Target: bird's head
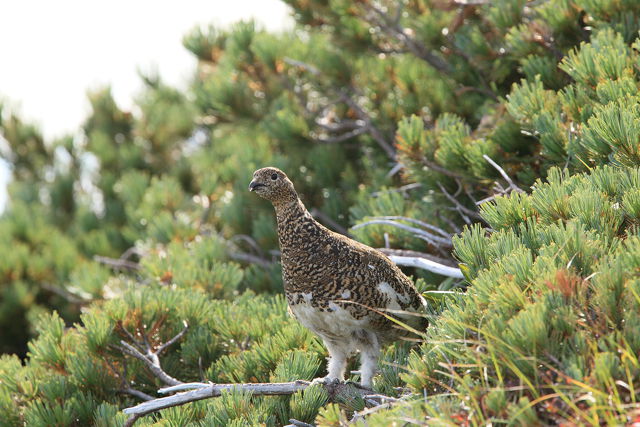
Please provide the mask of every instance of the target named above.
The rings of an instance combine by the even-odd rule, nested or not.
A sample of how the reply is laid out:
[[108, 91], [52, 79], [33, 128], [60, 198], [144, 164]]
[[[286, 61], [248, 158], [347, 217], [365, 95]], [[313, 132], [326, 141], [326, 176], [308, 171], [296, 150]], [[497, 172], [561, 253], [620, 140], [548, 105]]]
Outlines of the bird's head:
[[274, 205], [297, 201], [298, 197], [293, 185], [285, 173], [274, 167], [265, 167], [255, 171], [251, 182], [249, 186], [249, 191], [253, 191], [261, 197], [271, 201]]

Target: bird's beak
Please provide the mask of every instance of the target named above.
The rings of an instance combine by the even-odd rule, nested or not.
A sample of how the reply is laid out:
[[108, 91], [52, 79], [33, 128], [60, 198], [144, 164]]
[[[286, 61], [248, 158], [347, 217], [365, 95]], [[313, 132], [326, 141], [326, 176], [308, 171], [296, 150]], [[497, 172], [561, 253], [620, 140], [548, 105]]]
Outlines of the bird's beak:
[[249, 185], [249, 191], [253, 191], [257, 188], [264, 186], [264, 184], [259, 183], [254, 180], [252, 180]]

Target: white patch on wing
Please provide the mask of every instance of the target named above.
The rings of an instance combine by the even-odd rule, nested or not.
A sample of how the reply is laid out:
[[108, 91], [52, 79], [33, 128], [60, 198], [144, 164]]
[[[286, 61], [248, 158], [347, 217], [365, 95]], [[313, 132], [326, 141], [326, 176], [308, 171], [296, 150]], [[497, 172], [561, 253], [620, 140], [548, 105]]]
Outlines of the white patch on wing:
[[313, 295], [310, 291], [309, 293], [303, 293], [301, 294], [306, 303], [310, 303], [313, 297]]
[[377, 285], [377, 289], [382, 293], [386, 295], [390, 300], [386, 307], [380, 307], [392, 310], [400, 310], [401, 308], [398, 302], [398, 293], [393, 289], [389, 283], [385, 282], [381, 282]]
[[341, 297], [345, 299], [347, 299], [351, 297], [351, 292], [350, 290], [346, 290], [342, 292]]
[[373, 265], [369, 264], [368, 264], [368, 268], [373, 269], [371, 270], [375, 270], [375, 267]]

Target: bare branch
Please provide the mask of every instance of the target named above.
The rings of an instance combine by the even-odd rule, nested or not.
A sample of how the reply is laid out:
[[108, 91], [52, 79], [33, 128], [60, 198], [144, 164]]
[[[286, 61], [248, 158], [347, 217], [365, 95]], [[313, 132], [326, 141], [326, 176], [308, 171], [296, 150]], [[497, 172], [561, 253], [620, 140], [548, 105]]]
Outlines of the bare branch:
[[76, 304], [81, 305], [91, 302], [90, 295], [89, 298], [75, 294], [64, 288], [56, 286], [52, 284], [46, 283], [42, 283], [41, 287], [46, 290], [64, 298], [68, 302], [72, 304]]
[[155, 376], [166, 384], [173, 385], [181, 384], [182, 382], [168, 375], [161, 367], [156, 357], [148, 357], [144, 355], [133, 346], [121, 339], [119, 349], [123, 352], [143, 362], [151, 371]]
[[456, 172], [451, 171], [426, 158], [426, 157], [422, 156], [420, 160], [426, 167], [434, 171], [453, 178], [457, 178], [459, 179], [464, 176]]
[[433, 234], [421, 229], [403, 224], [395, 221], [382, 219], [375, 219], [363, 222], [352, 227], [354, 230], [371, 225], [390, 225], [402, 229], [411, 233], [416, 237], [426, 241], [435, 246], [451, 247], [452, 245], [451, 238], [445, 238]]
[[259, 257], [259, 256], [241, 252], [231, 252], [227, 254], [230, 258], [235, 260], [249, 263], [258, 265], [263, 268], [267, 269], [271, 267], [273, 263], [265, 258]]
[[129, 248], [124, 252], [122, 254], [120, 257], [121, 260], [125, 260], [130, 258], [131, 256], [135, 255], [141, 257], [145, 254], [139, 249], [135, 246], [133, 246]]
[[183, 320], [183, 323], [184, 327], [181, 331], [168, 341], [163, 344], [156, 349], [155, 354], [158, 355], [162, 354], [168, 347], [172, 345], [180, 339], [187, 331], [189, 327], [188, 323], [187, 322]]
[[473, 218], [482, 220], [482, 217], [476, 212], [464, 206], [454, 197], [449, 193], [447, 191], [442, 184], [438, 182], [438, 185], [445, 197], [453, 203], [456, 209], [467, 224], [471, 224], [471, 221], [469, 217], [473, 217]]
[[362, 128], [366, 126], [365, 122], [361, 120], [342, 120], [337, 123], [323, 123], [327, 120], [317, 119], [315, 121], [316, 125], [317, 125], [328, 131], [336, 133], [358, 129]]
[[382, 194], [397, 192], [407, 193], [410, 190], [422, 187], [422, 183], [410, 183], [412, 184], [407, 184], [400, 187], [388, 189], [380, 191], [376, 191], [372, 193], [371, 194], [372, 197], [377, 197]]
[[316, 67], [310, 64], [289, 57], [285, 57], [284, 56], [283, 61], [288, 64], [297, 67], [299, 67], [309, 72], [314, 75], [318, 76], [322, 74], [320, 70]]
[[106, 257], [105, 256], [95, 255], [93, 258], [96, 262], [107, 265], [115, 269], [122, 270], [129, 270], [136, 271], [140, 269], [140, 265], [138, 263], [126, 260], [127, 259], [118, 259]]
[[442, 73], [447, 74], [451, 72], [451, 68], [449, 64], [434, 53], [414, 38], [409, 35], [410, 31], [402, 27], [399, 22], [399, 18], [402, 14], [398, 14], [396, 18], [391, 17], [385, 12], [371, 3], [368, 3], [370, 13], [368, 16], [372, 24], [376, 25], [399, 41], [410, 51], [416, 56], [426, 62], [434, 68]]
[[424, 258], [420, 258], [397, 256], [388, 256], [395, 263], [399, 265], [408, 266], [424, 269], [437, 274], [461, 279], [465, 279], [460, 269], [451, 267], [434, 262]]
[[154, 397], [147, 394], [138, 390], [132, 388], [128, 386], [122, 388], [118, 391], [124, 394], [128, 394], [132, 396], [136, 397], [145, 401], [149, 401], [154, 399]]
[[[378, 145], [383, 149], [390, 159], [395, 160], [396, 154], [394, 147], [387, 140], [380, 130], [375, 127], [369, 114], [356, 102], [352, 98], [347, 92], [354, 90], [351, 88], [342, 88], [330, 87], [330, 90], [337, 93], [340, 100], [349, 106], [355, 113], [358, 118], [357, 122], [361, 122], [358, 129], [348, 133], [347, 136], [339, 136], [332, 139], [327, 139], [323, 142], [340, 142], [359, 135], [368, 132]], [[322, 76], [322, 72], [316, 67], [302, 61], [286, 57], [284, 59], [285, 63], [301, 68], [317, 77]], [[300, 100], [305, 110], [309, 110], [304, 100]], [[327, 124], [318, 124], [324, 128]]]
[[396, 153], [393, 147], [386, 139], [380, 130], [375, 127], [369, 114], [342, 89], [339, 93], [341, 99], [355, 112], [359, 119], [365, 122], [371, 136], [386, 153], [390, 159], [395, 160], [396, 158]]
[[[197, 383], [181, 384], [176, 387], [172, 387], [160, 390], [165, 392], [188, 387], [195, 387], [196, 389], [176, 394], [171, 396], [154, 399], [123, 410], [125, 414], [131, 415], [127, 425], [131, 426], [140, 417], [160, 410], [209, 398], [220, 396], [224, 391], [239, 390], [252, 393], [254, 395], [289, 395], [309, 387], [312, 383], [305, 381], [295, 381], [284, 383], [257, 383], [235, 384], [209, 384]], [[366, 398], [372, 391], [347, 383], [321, 383], [329, 395], [332, 401], [338, 396], [351, 395]]]
[[440, 228], [428, 223], [413, 218], [401, 216], [382, 216], [378, 217], [372, 217], [371, 219], [396, 220], [400, 220], [405, 221], [419, 225], [425, 228], [433, 231], [443, 236], [444, 238], [451, 239], [451, 233], [449, 233]]
[[409, 257], [418, 258], [423, 258], [428, 260], [434, 262], [452, 267], [456, 267], [456, 263], [453, 260], [444, 258], [430, 254], [417, 251], [403, 249], [381, 248], [376, 248], [377, 250], [390, 257], [391, 256]]
[[504, 169], [491, 159], [488, 155], [484, 154], [483, 153], [483, 158], [493, 166], [501, 175], [507, 182], [509, 184], [509, 188], [517, 192], [524, 192], [521, 188], [517, 186], [504, 170]]
[[232, 236], [229, 240], [234, 243], [239, 240], [246, 242], [253, 250], [261, 255], [263, 255], [263, 250], [253, 237], [250, 236], [245, 234], [239, 234]]
[[315, 427], [312, 425], [307, 423], [294, 419], [289, 419], [290, 425], [296, 427]]
[[366, 133], [370, 131], [369, 126], [364, 126], [355, 129], [351, 131], [338, 135], [334, 137], [327, 137], [316, 139], [317, 142], [328, 144], [340, 143]]

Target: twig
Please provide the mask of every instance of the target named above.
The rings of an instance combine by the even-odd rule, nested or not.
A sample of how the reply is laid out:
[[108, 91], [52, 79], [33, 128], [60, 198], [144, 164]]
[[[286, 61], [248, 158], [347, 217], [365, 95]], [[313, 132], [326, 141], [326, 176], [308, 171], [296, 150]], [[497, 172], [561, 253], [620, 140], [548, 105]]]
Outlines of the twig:
[[406, 193], [410, 190], [422, 187], [422, 183], [410, 183], [412, 184], [407, 184], [400, 187], [394, 188], [389, 189], [380, 191], [376, 191], [372, 193], [371, 194], [372, 197], [377, 197], [382, 194], [398, 192]]
[[263, 255], [263, 251], [259, 244], [256, 242], [254, 238], [248, 235], [244, 234], [238, 234], [233, 236], [228, 240], [235, 243], [238, 239], [245, 242], [257, 253], [261, 256]]
[[363, 126], [350, 131], [334, 137], [328, 137], [316, 139], [316, 141], [322, 143], [327, 144], [331, 144], [340, 143], [366, 133], [370, 131], [370, 126]]
[[180, 339], [188, 330], [189, 326], [187, 322], [183, 320], [183, 327], [182, 331], [177, 334], [172, 338], [170, 340], [159, 346], [155, 352], [156, 356], [161, 354], [170, 346]]
[[463, 175], [459, 173], [451, 171], [426, 158], [425, 156], [421, 156], [419, 160], [428, 168], [434, 171], [450, 177], [459, 179], [463, 178]]
[[289, 419], [290, 424], [296, 427], [315, 427], [311, 424], [307, 424], [309, 423], [304, 422], [294, 419]]
[[390, 159], [395, 160], [396, 158], [396, 153], [393, 147], [386, 139], [380, 130], [375, 127], [369, 114], [347, 94], [344, 89], [339, 91], [339, 98], [354, 111], [359, 119], [365, 122], [365, 126], [369, 129], [369, 133], [376, 142], [386, 153]]
[[180, 391], [190, 390], [206, 388], [214, 384], [210, 382], [205, 383], [199, 382], [191, 382], [189, 383], [183, 383], [176, 385], [161, 388], [157, 391], [162, 394], [166, 394], [175, 392]]
[[116, 259], [98, 255], [94, 255], [93, 259], [97, 262], [104, 264], [116, 269], [121, 270], [129, 270], [136, 271], [140, 269], [140, 265], [138, 263], [126, 260], [127, 259]]
[[423, 258], [434, 262], [452, 267], [455, 267], [456, 263], [454, 261], [427, 253], [416, 251], [403, 249], [381, 248], [376, 249], [388, 256], [397, 256], [419, 258]]
[[[370, 115], [356, 102], [352, 98], [347, 91], [352, 91], [351, 87], [349, 89], [331, 87], [330, 89], [338, 94], [338, 98], [354, 111], [358, 119], [354, 124], [359, 126], [355, 130], [344, 135], [322, 140], [320, 142], [340, 142], [361, 134], [368, 132], [377, 144], [383, 149], [390, 159], [396, 160], [396, 153], [393, 145], [389, 143], [380, 130], [374, 125]], [[322, 75], [321, 70], [314, 66], [299, 60], [285, 57], [284, 62], [303, 69], [318, 77]], [[305, 110], [309, 110], [306, 103], [302, 103]], [[325, 124], [318, 125], [326, 129]]]
[[408, 31], [400, 25], [398, 17], [394, 19], [390, 17], [383, 11], [369, 2], [369, 9], [372, 13], [368, 14], [372, 22], [393, 36], [411, 51], [414, 55], [423, 60], [440, 72], [446, 74], [450, 73], [451, 69], [449, 64], [429, 50], [425, 46], [409, 35]]
[[66, 289], [47, 283], [42, 283], [40, 286], [44, 289], [64, 298], [68, 302], [72, 304], [76, 304], [81, 305], [91, 302], [91, 298], [86, 298], [79, 295], [73, 293]]
[[435, 246], [443, 246], [449, 248], [452, 246], [451, 238], [445, 238], [433, 234], [421, 229], [403, 224], [392, 220], [380, 219], [375, 219], [359, 223], [351, 228], [354, 230], [371, 225], [390, 225], [402, 229], [411, 233], [416, 237], [426, 241]]
[[471, 224], [470, 216], [476, 219], [482, 219], [482, 217], [476, 212], [464, 206], [454, 197], [449, 193], [447, 191], [442, 184], [438, 182], [438, 185], [445, 197], [453, 203], [456, 209], [467, 224]]
[[440, 228], [433, 225], [417, 219], [403, 216], [382, 216], [378, 217], [372, 217], [371, 219], [396, 220], [406, 221], [414, 224], [419, 225], [425, 228], [433, 231], [439, 234], [445, 238], [451, 239], [451, 233], [449, 233]]
[[395, 263], [399, 265], [408, 266], [424, 269], [431, 272], [449, 277], [464, 279], [464, 277], [460, 269], [451, 267], [434, 262], [424, 258], [396, 256], [393, 255], [388, 257]]
[[134, 338], [132, 334], [124, 327], [120, 328], [125, 334], [138, 348], [137, 348], [123, 340], [120, 341], [120, 345], [116, 346], [120, 351], [137, 359], [143, 362], [158, 379], [168, 385], [175, 385], [182, 384], [182, 382], [174, 378], [165, 372], [161, 367], [158, 355], [165, 351], [171, 345], [178, 341], [187, 332], [188, 326], [187, 322], [183, 320], [184, 328], [172, 338], [163, 344], [159, 345], [154, 352], [147, 338], [145, 331], [138, 331], [142, 339], [142, 344]]
[[307, 71], [314, 75], [318, 76], [322, 74], [320, 70], [316, 67], [307, 63], [288, 57], [284, 57], [283, 60], [286, 63], [290, 65], [302, 68]]
[[120, 343], [121, 345], [117, 347], [123, 352], [143, 362], [151, 371], [156, 377], [165, 383], [170, 385], [174, 385], [181, 384], [182, 382], [172, 377], [165, 372], [164, 371], [156, 360], [151, 360], [155, 358], [148, 357], [144, 355], [134, 347], [128, 343], [121, 339]]
[[509, 188], [517, 192], [524, 192], [521, 188], [517, 186], [504, 170], [504, 169], [491, 159], [488, 155], [484, 154], [483, 153], [483, 158], [495, 168], [507, 182], [509, 184]]
[[146, 401], [149, 401], [154, 399], [154, 397], [147, 394], [138, 390], [134, 389], [129, 386], [126, 386], [117, 391], [125, 394], [129, 394], [130, 395]]
[[315, 119], [316, 126], [317, 125], [328, 131], [336, 133], [356, 129], [362, 128], [367, 124], [361, 120], [342, 120], [337, 123], [326, 123], [321, 119]]
[[227, 254], [230, 258], [235, 260], [249, 263], [258, 265], [263, 268], [268, 269], [272, 266], [273, 263], [265, 258], [259, 257], [259, 256], [241, 252], [231, 252]]

